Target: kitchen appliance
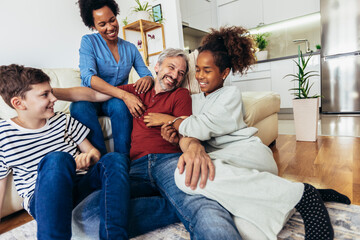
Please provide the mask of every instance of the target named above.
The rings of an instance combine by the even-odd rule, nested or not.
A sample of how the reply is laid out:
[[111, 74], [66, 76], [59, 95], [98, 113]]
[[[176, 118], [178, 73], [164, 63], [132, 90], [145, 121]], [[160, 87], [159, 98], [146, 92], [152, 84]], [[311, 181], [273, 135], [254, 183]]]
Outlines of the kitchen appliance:
[[321, 35], [321, 79], [322, 113], [360, 113], [360, 0], [320, 0], [322, 34]]

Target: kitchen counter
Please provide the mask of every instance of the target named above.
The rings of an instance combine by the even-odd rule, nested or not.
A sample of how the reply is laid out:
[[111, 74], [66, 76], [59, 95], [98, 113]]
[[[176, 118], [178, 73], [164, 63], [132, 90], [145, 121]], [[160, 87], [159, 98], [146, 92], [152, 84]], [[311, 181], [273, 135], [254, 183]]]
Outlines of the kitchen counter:
[[[275, 61], [290, 59], [299, 57], [298, 56], [297, 53], [296, 55], [285, 56], [283, 57], [273, 58], [259, 61], [256, 63], [263, 63]], [[314, 52], [311, 54], [315, 55], [319, 55], [320, 53], [320, 51], [315, 51], [317, 52]], [[311, 53], [306, 53], [304, 54], [302, 55], [304, 56], [309, 56], [310, 54]]]

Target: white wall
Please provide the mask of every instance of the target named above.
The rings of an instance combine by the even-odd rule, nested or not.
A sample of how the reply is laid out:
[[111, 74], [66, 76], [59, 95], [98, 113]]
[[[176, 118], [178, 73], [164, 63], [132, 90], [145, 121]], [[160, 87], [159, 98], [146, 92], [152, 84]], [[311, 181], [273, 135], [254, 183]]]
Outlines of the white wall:
[[[42, 68], [63, 68], [65, 67], [78, 68], [78, 51], [82, 35], [93, 32], [83, 25], [76, 0], [0, 0], [0, 27], [1, 31], [0, 44], [0, 65], [5, 65], [13, 63]], [[165, 38], [167, 47], [178, 47], [183, 48], [183, 41], [181, 27], [181, 18], [179, 10], [179, 0], [151, 0], [150, 4], [155, 5], [161, 2], [164, 18], [165, 16]], [[135, 0], [117, 0], [120, 8], [119, 24], [122, 28], [121, 20], [132, 13], [130, 7], [135, 6]], [[120, 37], [122, 37], [122, 31], [120, 31]]]
[[12, 0], [10, 1], [0, 1], [0, 24], [1, 28], [0, 47], [0, 65], [15, 63], [36, 67], [78, 67], [78, 52], [81, 36], [91, 31], [83, 25], [81, 20], [78, 7], [75, 0]]

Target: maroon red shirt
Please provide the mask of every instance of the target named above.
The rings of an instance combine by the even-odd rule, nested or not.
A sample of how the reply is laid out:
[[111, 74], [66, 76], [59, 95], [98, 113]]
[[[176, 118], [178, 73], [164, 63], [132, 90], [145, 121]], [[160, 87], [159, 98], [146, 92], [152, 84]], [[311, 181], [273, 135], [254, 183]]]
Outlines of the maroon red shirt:
[[161, 126], [148, 128], [144, 122], [144, 115], [147, 115], [149, 112], [154, 113], [162, 113], [172, 115], [176, 117], [181, 116], [190, 116], [192, 113], [192, 107], [191, 98], [188, 90], [184, 88], [178, 88], [172, 91], [155, 94], [154, 88], [150, 89], [147, 93], [137, 94], [132, 84], [124, 85], [118, 87], [137, 96], [138, 96], [146, 107], [146, 112], [139, 118], [133, 118], [133, 128], [131, 136], [130, 160], [134, 160], [149, 154], [162, 153], [174, 153], [181, 152], [181, 149], [177, 146], [172, 145], [161, 137]]

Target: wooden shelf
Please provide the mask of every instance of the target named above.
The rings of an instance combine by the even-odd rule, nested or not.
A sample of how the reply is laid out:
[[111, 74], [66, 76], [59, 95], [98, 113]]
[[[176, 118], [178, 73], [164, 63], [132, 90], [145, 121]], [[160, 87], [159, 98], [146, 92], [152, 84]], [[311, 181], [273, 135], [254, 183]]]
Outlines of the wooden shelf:
[[161, 53], [161, 51], [149, 54], [148, 51], [148, 44], [146, 34], [148, 32], [154, 30], [158, 28], [161, 28], [162, 32], [162, 37], [163, 49], [165, 49], [165, 47], [164, 28], [162, 24], [145, 20], [141, 19], [141, 20], [136, 21], [127, 25], [123, 27], [123, 37], [125, 41], [126, 39], [126, 30], [140, 32], [143, 45], [143, 47], [139, 49], [139, 51], [143, 51], [143, 57], [144, 61], [147, 66], [149, 65], [149, 60], [147, 59], [151, 56], [155, 56]]

